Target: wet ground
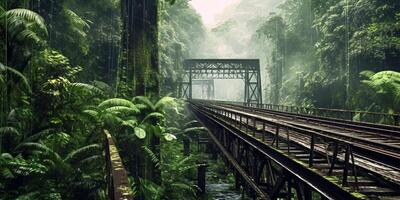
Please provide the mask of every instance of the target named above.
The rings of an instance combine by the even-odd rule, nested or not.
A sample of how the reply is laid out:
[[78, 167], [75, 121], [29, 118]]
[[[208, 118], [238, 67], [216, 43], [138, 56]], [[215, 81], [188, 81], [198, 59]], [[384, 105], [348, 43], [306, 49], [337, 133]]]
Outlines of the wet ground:
[[214, 159], [208, 159], [208, 163], [207, 178], [206, 187], [207, 195], [207, 199], [220, 200], [236, 200], [249, 199], [241, 196], [241, 191], [235, 190], [234, 185], [234, 178], [221, 159], [216, 160]]
[[211, 183], [206, 186], [207, 191], [210, 199], [219, 200], [238, 200], [243, 199], [241, 196], [241, 194], [239, 192], [232, 189], [232, 184], [222, 183], [213, 184]]

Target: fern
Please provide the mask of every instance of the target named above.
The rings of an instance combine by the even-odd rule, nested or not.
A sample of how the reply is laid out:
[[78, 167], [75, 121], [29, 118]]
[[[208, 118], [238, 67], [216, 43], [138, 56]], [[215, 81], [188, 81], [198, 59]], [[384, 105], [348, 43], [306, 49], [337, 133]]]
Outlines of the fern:
[[101, 155], [92, 155], [94, 156], [90, 156], [79, 161], [79, 165], [84, 166], [89, 165], [95, 163], [99, 163], [103, 162], [105, 158]]
[[147, 155], [147, 157], [148, 155], [155, 166], [156, 168], [160, 169], [160, 159], [158, 157], [152, 150], [145, 146], [142, 146], [142, 147]]
[[125, 99], [117, 98], [111, 98], [113, 99], [108, 99], [102, 102], [97, 106], [102, 109], [103, 109], [115, 106], [123, 106], [132, 108], [136, 108], [134, 104], [130, 101]]
[[8, 67], [4, 65], [0, 62], [0, 72], [7, 71], [5, 72], [9, 72], [14, 75], [21, 79], [25, 87], [30, 94], [31, 92], [31, 88], [27, 78], [21, 73], [17, 70], [13, 68], [9, 67]]
[[208, 131], [208, 129], [204, 127], [190, 127], [192, 128], [187, 128], [183, 130], [183, 134], [196, 133], [204, 131]]
[[8, 21], [12, 21], [16, 19], [14, 18], [21, 18], [26, 21], [29, 22], [37, 24], [43, 31], [44, 29], [47, 35], [47, 29], [45, 23], [43, 19], [40, 15], [33, 11], [26, 9], [18, 8], [16, 9], [9, 10], [3, 15], [8, 18], [7, 19]]
[[101, 151], [102, 149], [102, 145], [96, 144], [92, 144], [80, 148], [68, 154], [64, 160], [62, 160], [66, 163], [73, 163], [83, 159], [94, 155], [98, 155]]
[[46, 129], [34, 134], [30, 136], [25, 139], [24, 139], [23, 143], [32, 142], [34, 142], [40, 139], [41, 138], [42, 138], [51, 134], [54, 133], [54, 129], [48, 128], [50, 129]]
[[168, 106], [173, 107], [177, 107], [177, 102], [175, 98], [170, 97], [166, 96], [167, 97], [164, 97], [157, 102], [154, 107], [155, 107], [155, 110], [162, 110], [166, 107]]
[[195, 196], [197, 191], [196, 189], [197, 188], [192, 185], [186, 183], [180, 182], [175, 182], [177, 183], [172, 183], [170, 186], [176, 189], [178, 190], [176, 191], [185, 191], [189, 192], [193, 195]]
[[142, 124], [146, 122], [147, 120], [152, 119], [163, 119], [165, 117], [164, 114], [158, 112], [154, 112], [149, 114], [142, 120]]
[[19, 148], [24, 148], [30, 151], [30, 152], [37, 151], [43, 153], [43, 155], [47, 156], [55, 163], [62, 163], [63, 161], [59, 155], [48, 147], [46, 145], [38, 143], [28, 142], [20, 145]]
[[104, 111], [109, 112], [110, 112], [114, 114], [121, 114], [125, 116], [127, 116], [137, 114], [140, 112], [136, 107], [131, 107], [119, 106], [116, 106], [108, 108]]
[[133, 102], [137, 104], [142, 104], [146, 106], [146, 108], [150, 109], [151, 111], [155, 111], [156, 109], [155, 105], [150, 101], [148, 97], [142, 96], [137, 96], [133, 98], [132, 101]]
[[14, 127], [8, 126], [6, 127], [0, 127], [0, 136], [17, 136], [21, 135], [17, 129]]
[[191, 120], [193, 121], [190, 121], [184, 124], [183, 127], [183, 128], [190, 127], [193, 125], [197, 124], [201, 124], [196, 120]]
[[88, 93], [92, 95], [103, 95], [103, 91], [97, 87], [96, 86], [84, 83], [72, 83], [71, 82], [70, 87], [72, 90], [83, 91]]

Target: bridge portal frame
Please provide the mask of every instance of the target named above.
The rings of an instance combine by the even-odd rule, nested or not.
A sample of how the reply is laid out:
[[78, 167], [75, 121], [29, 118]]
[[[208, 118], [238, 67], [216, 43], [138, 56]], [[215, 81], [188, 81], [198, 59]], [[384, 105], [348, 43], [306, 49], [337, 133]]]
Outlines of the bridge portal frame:
[[199, 79], [243, 79], [245, 84], [244, 89], [244, 101], [247, 103], [253, 103], [262, 104], [261, 76], [260, 71], [260, 64], [258, 59], [185, 59], [184, 62], [184, 72], [182, 84], [182, 97], [188, 99], [192, 99], [192, 89], [193, 81]]

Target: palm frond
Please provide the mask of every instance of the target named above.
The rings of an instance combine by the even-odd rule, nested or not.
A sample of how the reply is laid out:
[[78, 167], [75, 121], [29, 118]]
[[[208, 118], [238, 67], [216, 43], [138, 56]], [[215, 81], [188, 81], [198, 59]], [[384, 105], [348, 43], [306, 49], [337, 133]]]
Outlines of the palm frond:
[[64, 162], [67, 163], [72, 163], [76, 162], [81, 161], [81, 160], [94, 155], [99, 155], [102, 149], [102, 145], [96, 144], [92, 144], [80, 148], [70, 153], [65, 157]]

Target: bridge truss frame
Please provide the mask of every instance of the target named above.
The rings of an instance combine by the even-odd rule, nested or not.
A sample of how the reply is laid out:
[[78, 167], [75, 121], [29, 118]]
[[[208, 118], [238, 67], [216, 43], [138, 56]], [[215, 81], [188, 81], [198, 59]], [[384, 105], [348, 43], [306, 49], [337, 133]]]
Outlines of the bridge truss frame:
[[216, 79], [240, 79], [244, 80], [245, 85], [244, 90], [244, 101], [248, 103], [254, 103], [261, 104], [262, 102], [261, 76], [260, 71], [260, 64], [258, 59], [188, 59], [184, 61], [184, 72], [182, 84], [182, 97], [188, 99], [192, 99], [192, 87], [194, 80], [203, 79], [211, 80]]

